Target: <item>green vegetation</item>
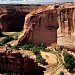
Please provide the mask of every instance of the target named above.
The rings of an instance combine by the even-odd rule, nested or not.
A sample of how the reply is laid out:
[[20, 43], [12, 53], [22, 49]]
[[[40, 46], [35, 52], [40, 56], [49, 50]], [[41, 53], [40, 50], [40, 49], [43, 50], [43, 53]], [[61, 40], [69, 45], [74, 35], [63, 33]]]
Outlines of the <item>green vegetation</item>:
[[64, 75], [64, 72], [62, 71], [60, 71], [60, 75]]
[[7, 44], [7, 47], [11, 47], [11, 44]]
[[36, 54], [36, 59], [38, 63], [42, 63], [43, 65], [44, 61], [44, 60], [40, 54], [38, 54], [37, 56]]
[[42, 43], [35, 45], [39, 47], [39, 49], [44, 49], [48, 47], [43, 43]]
[[15, 45], [11, 48], [14, 49], [18, 50], [20, 48], [16, 45]]
[[34, 45], [30, 43], [28, 43], [22, 46], [19, 46], [24, 50], [31, 50], [32, 47], [33, 49]]
[[1, 39], [0, 44], [6, 44], [6, 43], [11, 41], [14, 40], [12, 36], [6, 36], [2, 41]]
[[68, 53], [66, 50], [63, 54], [64, 58], [64, 63], [65, 61], [64, 66], [67, 70], [68, 68], [70, 72], [71, 71], [75, 68], [75, 59], [73, 55]]
[[39, 52], [39, 47], [35, 46], [32, 48], [32, 52], [37, 55]]
[[24, 50], [33, 50], [34, 53], [35, 48], [39, 50], [45, 50], [46, 47], [43, 43], [35, 45], [36, 44], [29, 43], [24, 44], [26, 45], [20, 45], [18, 46]]
[[42, 49], [42, 51], [47, 52], [52, 52], [52, 49], [51, 51], [48, 47], [48, 49], [46, 48], [44, 49]]

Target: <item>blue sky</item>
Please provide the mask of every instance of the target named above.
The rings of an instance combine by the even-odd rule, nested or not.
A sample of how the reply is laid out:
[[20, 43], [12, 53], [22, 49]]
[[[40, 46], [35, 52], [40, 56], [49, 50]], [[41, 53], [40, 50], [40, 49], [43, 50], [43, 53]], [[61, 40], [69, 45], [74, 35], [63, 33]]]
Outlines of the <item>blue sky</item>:
[[45, 4], [53, 3], [57, 3], [61, 2], [59, 3], [64, 2], [75, 2], [75, 0], [0, 0], [0, 4], [7, 4], [14, 3], [18, 4], [16, 3], [23, 4]]

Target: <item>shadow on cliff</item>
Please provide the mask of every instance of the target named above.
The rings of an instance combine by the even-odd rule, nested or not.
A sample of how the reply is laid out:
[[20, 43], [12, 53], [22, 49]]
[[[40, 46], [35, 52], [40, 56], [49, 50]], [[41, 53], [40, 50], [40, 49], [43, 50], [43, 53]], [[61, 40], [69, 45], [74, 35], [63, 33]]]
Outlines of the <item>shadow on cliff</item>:
[[18, 73], [10, 71], [2, 70], [0, 70], [1, 75], [2, 74], [13, 75], [44, 75], [44, 72], [42, 72], [46, 70], [46, 69], [42, 67], [39, 66], [38, 68], [40, 69], [27, 73]]
[[17, 11], [13, 9], [14, 10], [8, 10], [7, 13], [2, 13], [4, 14], [0, 15], [1, 16], [0, 19], [0, 27], [2, 27], [2, 31], [8, 32], [17, 31], [22, 31], [23, 29], [24, 22], [25, 20], [25, 16], [30, 12], [25, 12]]
[[23, 74], [26, 75], [44, 75], [44, 72], [42, 72], [46, 70], [46, 69], [42, 67], [39, 66], [39, 69], [35, 71], [27, 73], [28, 74]]

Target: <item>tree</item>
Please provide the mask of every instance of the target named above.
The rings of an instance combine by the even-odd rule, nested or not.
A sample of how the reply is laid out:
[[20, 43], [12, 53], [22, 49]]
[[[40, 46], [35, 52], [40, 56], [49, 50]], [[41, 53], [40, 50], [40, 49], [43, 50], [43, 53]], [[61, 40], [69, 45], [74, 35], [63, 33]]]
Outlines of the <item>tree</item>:
[[65, 52], [64, 52], [63, 56], [64, 54], [64, 60], [65, 64], [64, 62], [64, 66], [67, 70], [68, 68], [70, 72], [71, 71], [75, 68], [75, 59], [73, 55], [68, 53], [67, 51]]
[[64, 75], [64, 72], [62, 71], [60, 71], [60, 75]]
[[44, 63], [44, 60], [40, 54], [39, 54], [37, 55], [36, 56], [37, 62], [40, 63]]

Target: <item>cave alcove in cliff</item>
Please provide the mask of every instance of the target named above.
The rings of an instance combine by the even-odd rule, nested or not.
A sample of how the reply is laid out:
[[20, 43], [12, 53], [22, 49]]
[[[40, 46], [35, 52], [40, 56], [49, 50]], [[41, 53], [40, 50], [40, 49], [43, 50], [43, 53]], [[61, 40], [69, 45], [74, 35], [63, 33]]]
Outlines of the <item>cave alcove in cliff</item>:
[[0, 20], [1, 24], [0, 24], [2, 28], [1, 28], [3, 32], [15, 32], [16, 30], [16, 32], [24, 30], [23, 29], [23, 28], [25, 17], [28, 13], [29, 12], [22, 12], [11, 10], [10, 11], [9, 10], [7, 14], [6, 12], [3, 16], [1, 16]]

